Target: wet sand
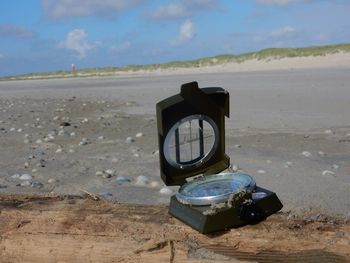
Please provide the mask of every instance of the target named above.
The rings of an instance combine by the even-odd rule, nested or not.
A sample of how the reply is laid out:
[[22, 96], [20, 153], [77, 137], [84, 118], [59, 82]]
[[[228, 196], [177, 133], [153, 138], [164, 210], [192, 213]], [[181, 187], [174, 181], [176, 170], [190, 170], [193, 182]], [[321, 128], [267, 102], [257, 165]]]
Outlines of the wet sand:
[[[0, 82], [0, 146], [2, 150], [0, 154], [0, 193], [33, 193], [80, 194], [87, 192], [106, 196], [110, 201], [150, 204], [168, 204], [169, 196], [160, 192], [163, 186], [159, 176], [156, 133], [155, 105], [157, 101], [177, 93], [182, 83], [195, 80], [199, 82], [200, 87], [211, 86], [221, 86], [231, 93], [231, 118], [227, 120], [226, 141], [226, 150], [231, 159], [232, 164], [253, 175], [259, 185], [277, 192], [284, 205], [283, 211], [297, 215], [312, 216], [323, 214], [348, 218], [350, 209], [350, 91], [350, 68], [299, 69], [272, 71], [141, 76]], [[114, 170], [110, 178], [106, 174], [106, 170]], [[19, 178], [25, 174], [29, 175], [31, 179]], [[127, 137], [133, 137], [134, 141], [127, 141]], [[146, 176], [143, 182], [138, 176]]]

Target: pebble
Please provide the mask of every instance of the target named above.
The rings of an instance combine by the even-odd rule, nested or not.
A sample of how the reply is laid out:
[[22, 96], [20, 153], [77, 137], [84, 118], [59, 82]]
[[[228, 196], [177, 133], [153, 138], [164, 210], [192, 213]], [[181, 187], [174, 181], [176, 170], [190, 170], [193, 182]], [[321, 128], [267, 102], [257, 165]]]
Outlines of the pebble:
[[291, 167], [293, 164], [293, 162], [288, 161], [286, 162], [285, 163], [284, 167], [287, 168]]
[[43, 184], [41, 182], [37, 181], [32, 181], [30, 185], [34, 188], [42, 188], [43, 186]]
[[307, 151], [303, 151], [302, 154], [302, 155], [306, 157], [310, 157], [313, 155], [311, 153]]
[[325, 153], [323, 151], [319, 151], [318, 154], [320, 156], [325, 156]]
[[76, 133], [75, 132], [71, 132], [69, 135], [72, 137], [76, 135]]
[[268, 164], [271, 164], [273, 162], [270, 160], [266, 160], [267, 165]]
[[163, 195], [170, 195], [174, 192], [168, 187], [164, 187], [160, 189], [159, 193]]
[[14, 179], [19, 179], [21, 175], [19, 174], [15, 174], [10, 177]]
[[52, 184], [56, 182], [56, 179], [50, 178], [48, 181], [48, 183]]
[[326, 130], [323, 132], [326, 134], [334, 134], [334, 132], [330, 129]]
[[134, 153], [133, 156], [137, 158], [141, 157], [140, 156], [140, 154], [136, 153]]
[[262, 174], [266, 174], [266, 171], [264, 170], [258, 170], [257, 173]]
[[340, 166], [336, 164], [333, 164], [332, 167], [332, 169], [336, 170], [339, 169]]
[[105, 139], [104, 138], [104, 136], [100, 136], [96, 139], [101, 140]]
[[69, 149], [68, 152], [70, 153], [74, 153], [76, 151], [73, 149]]
[[241, 146], [243, 145], [237, 144], [233, 146], [238, 149], [243, 147]]
[[157, 181], [152, 181], [150, 184], [151, 187], [156, 188], [160, 186], [160, 183]]
[[127, 137], [125, 141], [127, 143], [133, 143], [135, 141], [134, 138], [131, 137]]
[[119, 159], [115, 157], [111, 159], [112, 164], [113, 163], [115, 163], [119, 162]]
[[148, 184], [149, 180], [150, 179], [146, 176], [140, 175], [142, 176], [138, 176], [136, 180], [136, 185], [144, 185]]
[[63, 122], [61, 123], [60, 124], [61, 127], [67, 127], [72, 125], [68, 122]]
[[23, 181], [25, 182], [21, 182], [20, 185], [20, 186], [27, 187], [25, 186], [30, 186], [31, 184], [31, 182], [29, 181]]
[[23, 174], [18, 178], [21, 180], [31, 180], [34, 178], [29, 174]]
[[105, 170], [103, 175], [102, 176], [102, 177], [107, 178], [113, 177], [115, 174], [115, 170], [110, 169], [106, 169], [108, 170]]
[[143, 133], [141, 132], [138, 133], [134, 136], [137, 138], [139, 138], [143, 137]]
[[97, 176], [103, 176], [104, 172], [102, 171], [98, 171], [94, 174]]
[[18, 131], [16, 132], [20, 132], [19, 133], [23, 131], [24, 130], [20, 128], [16, 130]]
[[116, 183], [120, 185], [127, 183], [131, 182], [129, 181], [131, 180], [123, 176], [117, 176], [115, 180]]
[[87, 138], [82, 138], [80, 142], [79, 141], [79, 145], [87, 145], [89, 142]]
[[61, 153], [63, 151], [62, 148], [58, 148], [55, 152], [57, 153]]
[[324, 176], [331, 176], [336, 177], [335, 173], [333, 171], [325, 170], [322, 172], [323, 177]]
[[43, 140], [40, 139], [36, 140], [36, 142], [37, 144], [41, 144], [43, 142], [41, 141]]
[[10, 128], [9, 132], [10, 130], [11, 132], [16, 130], [14, 127]]
[[231, 164], [230, 169], [232, 172], [237, 172], [239, 170], [239, 166], [237, 165], [232, 165]]
[[88, 121], [88, 118], [84, 118], [81, 122], [82, 123], [88, 123], [89, 119]]
[[156, 150], [151, 153], [154, 155], [159, 155], [159, 150]]

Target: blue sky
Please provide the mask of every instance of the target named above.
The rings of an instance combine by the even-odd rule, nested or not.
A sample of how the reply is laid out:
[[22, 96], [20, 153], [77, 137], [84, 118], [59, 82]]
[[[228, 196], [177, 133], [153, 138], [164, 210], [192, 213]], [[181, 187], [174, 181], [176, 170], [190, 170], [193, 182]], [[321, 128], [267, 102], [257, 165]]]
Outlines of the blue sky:
[[184, 60], [229, 53], [237, 54], [272, 47], [296, 47], [350, 42], [350, 0], [164, 0], [35, 0], [2, 0], [0, 6], [0, 76], [13, 75], [40, 71], [69, 70], [72, 62], [79, 68], [159, 63], [176, 60]]

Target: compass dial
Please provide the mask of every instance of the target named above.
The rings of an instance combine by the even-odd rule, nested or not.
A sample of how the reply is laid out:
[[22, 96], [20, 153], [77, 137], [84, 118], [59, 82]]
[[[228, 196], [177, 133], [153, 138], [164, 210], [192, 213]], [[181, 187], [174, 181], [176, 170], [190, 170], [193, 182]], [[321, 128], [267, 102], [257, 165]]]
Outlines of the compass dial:
[[240, 173], [221, 173], [219, 174], [206, 176], [202, 178], [196, 179], [183, 185], [179, 190], [176, 195], [177, 198], [180, 202], [195, 205], [208, 205], [217, 203], [221, 203], [227, 201], [230, 196], [237, 193], [242, 190], [248, 191], [252, 191], [255, 187], [255, 182], [252, 177], [246, 174]]

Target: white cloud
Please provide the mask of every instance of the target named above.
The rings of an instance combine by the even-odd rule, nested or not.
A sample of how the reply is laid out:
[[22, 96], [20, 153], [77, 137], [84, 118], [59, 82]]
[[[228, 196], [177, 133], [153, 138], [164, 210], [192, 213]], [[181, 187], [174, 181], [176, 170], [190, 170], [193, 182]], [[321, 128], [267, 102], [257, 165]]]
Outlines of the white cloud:
[[257, 0], [257, 2], [261, 4], [272, 5], [279, 5], [281, 6], [286, 5], [297, 2], [306, 1], [308, 0]]
[[146, 0], [42, 0], [42, 4], [43, 10], [46, 16], [50, 18], [76, 17], [87, 16], [97, 16], [110, 15], [117, 14], [134, 5], [140, 3], [144, 2]]
[[191, 40], [195, 36], [196, 30], [194, 25], [191, 20], [187, 20], [181, 25], [179, 35], [173, 40], [171, 42], [172, 45], [181, 45]]
[[75, 52], [76, 55], [80, 58], [82, 58], [86, 57], [88, 51], [89, 51], [95, 47], [95, 45], [89, 42], [87, 38], [88, 36], [84, 29], [75, 29], [68, 33], [68, 34], [66, 38], [63, 42], [61, 42], [59, 46], [68, 50]]
[[151, 18], [156, 19], [177, 19], [191, 16], [192, 15], [197, 12], [209, 10], [217, 9], [218, 5], [218, 1], [212, 0], [178, 0], [168, 4], [160, 6], [151, 14]]
[[24, 38], [32, 38], [36, 36], [36, 32], [30, 30], [25, 28], [14, 25], [8, 24], [4, 25], [0, 25], [0, 38], [1, 36], [5, 37]]

